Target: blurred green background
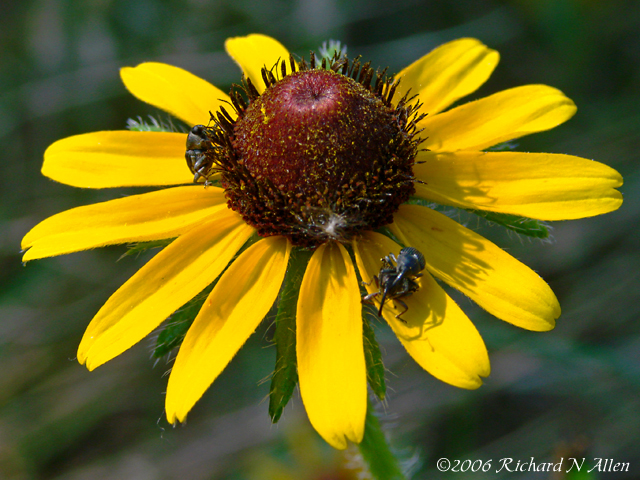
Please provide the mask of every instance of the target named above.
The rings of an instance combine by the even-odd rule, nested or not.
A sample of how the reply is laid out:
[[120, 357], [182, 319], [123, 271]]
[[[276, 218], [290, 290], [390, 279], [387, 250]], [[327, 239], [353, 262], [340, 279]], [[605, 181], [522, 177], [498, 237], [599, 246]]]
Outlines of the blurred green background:
[[507, 457], [548, 462], [558, 457], [603, 457], [630, 463], [630, 473], [593, 475], [587, 478], [640, 478], [640, 248], [638, 223], [640, 216], [640, 2], [583, 0], [495, 1], [459, 0], [239, 0], [235, 1], [175, 0], [28, 0], [0, 5], [0, 341], [0, 479], [348, 479], [348, 457], [327, 447], [309, 425], [297, 391], [278, 425], [271, 426], [267, 413], [268, 379], [275, 355], [266, 321], [194, 409], [186, 426], [170, 428], [162, 413], [169, 361], [152, 361], [153, 338], [147, 340], [91, 374], [74, 359], [83, 330], [106, 298], [144, 263], [145, 256], [120, 259], [125, 247], [114, 247], [21, 264], [19, 240], [34, 224], [64, 209], [130, 194], [137, 190], [88, 191], [60, 185], [40, 175], [43, 152], [50, 143], [70, 135], [125, 127], [127, 118], [159, 113], [129, 95], [119, 80], [118, 68], [144, 61], [165, 62], [183, 67], [225, 89], [239, 80], [239, 70], [222, 50], [225, 37], [259, 32], [275, 36], [293, 52], [304, 56], [330, 38], [346, 43], [350, 56], [360, 54], [394, 73], [443, 42], [470, 35], [501, 51], [502, 61], [493, 76], [472, 99], [526, 83], [545, 83], [561, 89], [578, 104], [578, 114], [564, 126], [517, 141], [519, 150], [570, 153], [606, 163], [623, 173], [625, 202], [618, 212], [590, 219], [554, 223], [553, 242], [540, 242], [507, 234], [478, 220], [468, 224], [538, 271], [556, 291], [564, 311], [555, 330], [547, 333], [525, 332], [489, 316], [465, 298], [455, 297], [482, 333], [491, 354], [492, 374], [478, 391], [462, 391], [433, 379], [413, 362], [387, 328], [377, 325], [388, 374], [389, 400], [379, 410], [393, 442], [417, 478], [553, 478], [549, 473], [441, 474], [434, 468], [437, 458], [498, 460]]

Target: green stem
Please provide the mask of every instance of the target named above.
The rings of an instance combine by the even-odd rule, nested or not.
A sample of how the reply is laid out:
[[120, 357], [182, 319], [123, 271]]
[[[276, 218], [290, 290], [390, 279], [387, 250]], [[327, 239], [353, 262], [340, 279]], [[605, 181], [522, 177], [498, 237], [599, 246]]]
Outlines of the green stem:
[[379, 421], [373, 410], [373, 406], [369, 400], [368, 402], [364, 436], [359, 448], [363, 458], [369, 469], [373, 479], [378, 480], [405, 480], [398, 458], [394, 454], [389, 444]]

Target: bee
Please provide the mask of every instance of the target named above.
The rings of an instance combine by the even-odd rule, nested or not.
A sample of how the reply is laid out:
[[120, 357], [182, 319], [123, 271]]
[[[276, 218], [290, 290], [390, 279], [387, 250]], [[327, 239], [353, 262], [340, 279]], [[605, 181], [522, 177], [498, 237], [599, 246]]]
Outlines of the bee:
[[397, 257], [392, 253], [382, 259], [381, 258], [382, 266], [378, 274], [373, 277], [379, 291], [363, 296], [362, 303], [372, 303], [375, 297], [382, 295], [378, 312], [378, 316], [381, 317], [384, 304], [386, 300], [393, 300], [402, 306], [405, 309], [394, 317], [406, 323], [401, 317], [408, 309], [406, 303], [400, 299], [406, 297], [419, 290], [419, 285], [415, 280], [421, 276], [426, 264], [423, 254], [413, 247], [406, 247], [402, 249]]
[[195, 125], [191, 130], [187, 137], [185, 159], [190, 170], [194, 175], [194, 184], [202, 177], [207, 185], [211, 167], [213, 162], [207, 155], [207, 151], [213, 149], [212, 143], [209, 136], [207, 129], [204, 125]]

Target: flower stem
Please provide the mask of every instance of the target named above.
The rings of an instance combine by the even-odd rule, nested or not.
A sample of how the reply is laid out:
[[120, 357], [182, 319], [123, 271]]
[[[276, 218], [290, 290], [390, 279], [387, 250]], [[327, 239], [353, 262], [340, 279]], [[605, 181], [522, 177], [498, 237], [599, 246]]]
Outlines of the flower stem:
[[379, 420], [373, 410], [373, 406], [369, 400], [368, 402], [364, 436], [362, 441], [359, 445], [360, 452], [364, 460], [368, 467], [373, 479], [378, 480], [405, 480], [399, 461], [388, 442]]

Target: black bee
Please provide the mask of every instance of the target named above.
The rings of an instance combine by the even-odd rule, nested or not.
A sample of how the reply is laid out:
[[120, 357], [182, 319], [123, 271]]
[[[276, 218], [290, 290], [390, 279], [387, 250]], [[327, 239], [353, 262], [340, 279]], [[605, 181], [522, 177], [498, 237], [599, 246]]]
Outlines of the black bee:
[[408, 310], [407, 304], [400, 299], [406, 297], [418, 290], [419, 286], [415, 280], [421, 276], [426, 264], [423, 254], [413, 247], [405, 247], [400, 252], [397, 258], [391, 253], [382, 259], [382, 266], [378, 275], [373, 277], [379, 291], [366, 295], [362, 298], [362, 302], [367, 303], [373, 303], [372, 300], [379, 295], [382, 295], [378, 316], [381, 317], [385, 300], [393, 300], [401, 305], [405, 309], [395, 316], [398, 320], [405, 321], [399, 317]]
[[206, 155], [207, 151], [213, 148], [207, 129], [204, 125], [195, 125], [191, 130], [187, 136], [185, 157], [189, 168], [194, 175], [194, 183], [203, 177], [207, 185], [212, 164], [212, 160]]

